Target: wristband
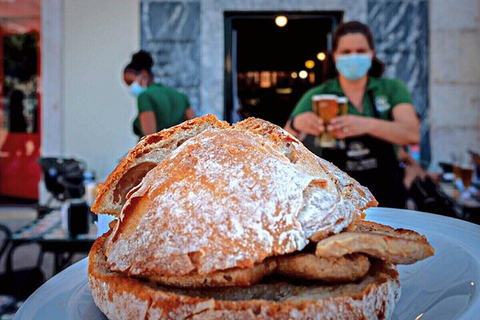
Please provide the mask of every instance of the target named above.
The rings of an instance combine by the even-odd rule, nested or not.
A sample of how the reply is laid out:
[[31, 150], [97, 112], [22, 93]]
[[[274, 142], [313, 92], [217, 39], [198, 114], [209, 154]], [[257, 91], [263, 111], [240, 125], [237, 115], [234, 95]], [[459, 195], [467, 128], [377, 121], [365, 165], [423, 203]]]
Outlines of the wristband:
[[295, 128], [293, 124], [294, 118], [297, 116], [295, 115], [291, 117], [290, 120], [290, 127], [295, 133], [300, 134], [300, 131]]

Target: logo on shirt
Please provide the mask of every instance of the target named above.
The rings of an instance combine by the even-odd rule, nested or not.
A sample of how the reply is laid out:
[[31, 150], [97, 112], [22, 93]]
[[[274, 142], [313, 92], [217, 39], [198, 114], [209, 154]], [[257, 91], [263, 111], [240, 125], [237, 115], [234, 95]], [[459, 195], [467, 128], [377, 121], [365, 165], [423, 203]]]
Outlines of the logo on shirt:
[[384, 112], [390, 109], [391, 107], [391, 106], [388, 101], [386, 96], [377, 96], [375, 99], [375, 108], [376, 108], [378, 112]]
[[370, 150], [364, 146], [362, 142], [357, 141], [353, 141], [348, 145], [347, 156], [351, 158], [356, 158], [363, 157], [369, 154], [370, 154]]
[[353, 141], [348, 145], [347, 152], [347, 156], [350, 158], [346, 160], [345, 166], [345, 170], [348, 172], [358, 171], [362, 171], [374, 169], [378, 167], [378, 163], [376, 158], [368, 157], [371, 154], [370, 149], [366, 148], [362, 142], [357, 141]]

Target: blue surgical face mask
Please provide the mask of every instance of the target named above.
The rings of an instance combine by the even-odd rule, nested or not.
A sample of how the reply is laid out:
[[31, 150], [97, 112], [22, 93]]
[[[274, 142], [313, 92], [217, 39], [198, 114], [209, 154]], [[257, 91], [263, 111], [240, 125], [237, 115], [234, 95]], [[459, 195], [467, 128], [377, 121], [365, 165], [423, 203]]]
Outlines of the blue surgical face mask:
[[336, 61], [336, 67], [339, 73], [340, 73], [346, 78], [350, 80], [357, 80], [361, 78], [366, 75], [372, 64], [372, 60], [370, 54], [347, 54], [337, 56]]
[[131, 95], [135, 97], [137, 97], [143, 92], [147, 89], [146, 88], [141, 86], [140, 85], [139, 83], [135, 81], [130, 85], [128, 90]]

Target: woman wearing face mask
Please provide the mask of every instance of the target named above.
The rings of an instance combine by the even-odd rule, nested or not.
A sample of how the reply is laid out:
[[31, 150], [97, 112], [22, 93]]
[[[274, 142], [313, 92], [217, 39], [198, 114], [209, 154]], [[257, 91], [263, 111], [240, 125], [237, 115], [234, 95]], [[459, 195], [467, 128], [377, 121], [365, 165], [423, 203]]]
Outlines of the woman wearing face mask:
[[140, 137], [153, 133], [180, 123], [186, 120], [194, 118], [195, 114], [189, 103], [187, 96], [174, 89], [153, 81], [153, 76], [152, 72], [153, 60], [148, 52], [142, 50], [132, 55], [132, 60], [124, 69], [123, 78], [128, 87], [130, 94], [137, 98], [138, 115], [133, 124], [133, 132]]
[[[308, 91], [299, 101], [293, 111], [285, 129], [298, 138], [312, 151], [323, 158], [332, 162], [369, 189], [379, 202], [379, 206], [387, 207], [404, 208], [408, 196], [402, 181], [402, 175], [399, 169], [396, 153], [396, 147], [420, 143], [419, 122], [407, 89], [399, 80], [382, 78], [383, 66], [375, 57], [373, 37], [368, 27], [360, 22], [354, 21], [340, 24], [333, 34], [333, 58], [338, 76]], [[323, 122], [312, 110], [312, 97], [319, 94], [331, 94], [348, 97], [348, 113], [334, 118], [326, 128]], [[320, 148], [314, 142], [314, 137], [327, 130], [333, 133], [337, 139], [344, 139], [346, 146], [342, 149]]]

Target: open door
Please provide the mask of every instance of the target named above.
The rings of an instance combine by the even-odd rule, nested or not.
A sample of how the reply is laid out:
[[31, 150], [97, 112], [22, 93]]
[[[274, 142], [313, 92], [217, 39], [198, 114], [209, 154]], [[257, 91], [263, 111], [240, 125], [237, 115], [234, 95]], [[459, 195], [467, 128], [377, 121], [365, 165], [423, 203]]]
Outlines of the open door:
[[[261, 118], [283, 127], [296, 103], [305, 92], [312, 87], [320, 84], [326, 80], [327, 59], [331, 44], [331, 34], [344, 15], [341, 11], [237, 12], [224, 12], [225, 42], [225, 119], [230, 122], [235, 122], [250, 116]], [[285, 24], [276, 24], [279, 17], [283, 17]]]
[[41, 170], [37, 160], [40, 155], [41, 128], [40, 83], [40, 43], [41, 33], [40, 26], [41, 0], [27, 0], [19, 2], [0, 2], [0, 145], [0, 196], [39, 200], [38, 187], [41, 176]]

